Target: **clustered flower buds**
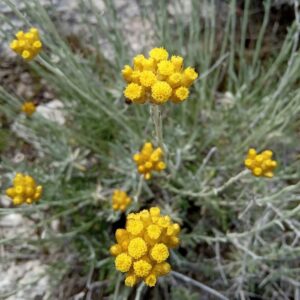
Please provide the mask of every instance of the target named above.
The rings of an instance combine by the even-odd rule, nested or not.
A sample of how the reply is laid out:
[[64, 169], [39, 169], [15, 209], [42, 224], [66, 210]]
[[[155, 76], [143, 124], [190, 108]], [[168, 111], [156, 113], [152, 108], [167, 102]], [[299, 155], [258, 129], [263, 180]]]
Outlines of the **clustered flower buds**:
[[31, 116], [36, 110], [36, 108], [35, 104], [31, 101], [28, 101], [24, 103], [21, 108], [22, 112], [24, 112], [27, 116]]
[[270, 150], [266, 150], [258, 154], [255, 149], [251, 148], [250, 150], [249, 148], [248, 154], [244, 162], [245, 166], [253, 172], [251, 173], [255, 176], [260, 177], [264, 176], [265, 177], [271, 178], [274, 176], [273, 171], [275, 167], [276, 169], [277, 163], [275, 160], [272, 160], [273, 152]]
[[40, 199], [42, 192], [42, 186], [40, 185], [36, 185], [35, 181], [31, 176], [19, 173], [17, 173], [13, 181], [13, 187], [8, 188], [6, 191], [7, 196], [8, 196], [13, 199], [13, 204], [16, 205], [20, 205], [24, 203], [31, 204], [34, 202], [36, 202]]
[[112, 204], [114, 211], [119, 210], [123, 212], [125, 211], [127, 207], [132, 201], [132, 200], [124, 191], [116, 189], [113, 194], [112, 199]]
[[126, 273], [125, 284], [131, 287], [143, 280], [145, 284], [151, 287], [155, 286], [158, 277], [168, 274], [171, 269], [170, 264], [166, 262], [169, 256], [169, 248], [175, 248], [179, 243], [178, 235], [180, 231], [180, 224], [173, 223], [169, 216], [161, 216], [159, 207], [153, 207], [149, 210], [143, 210], [138, 213], [132, 213], [127, 216], [126, 229], [117, 229], [115, 234], [117, 243], [110, 248], [111, 254], [115, 256], [115, 266], [117, 270]]
[[34, 28], [31, 28], [28, 32], [24, 33], [23, 31], [19, 31], [16, 35], [16, 39], [11, 42], [10, 47], [13, 51], [20, 55], [24, 60], [29, 61], [33, 59], [38, 55], [42, 48], [42, 44], [40, 40], [38, 29]]
[[130, 102], [143, 104], [148, 101], [155, 104], [163, 104], [169, 100], [175, 103], [180, 103], [187, 99], [189, 95], [189, 88], [198, 76], [197, 72], [191, 67], [185, 68], [183, 66], [183, 58], [180, 56], [172, 56], [168, 60], [169, 54], [164, 48], [153, 48], [149, 53], [150, 58], [146, 58], [141, 54], [134, 57], [133, 62], [133, 69], [128, 64], [123, 68], [122, 73], [125, 80], [128, 84], [124, 91], [124, 95]]
[[151, 172], [154, 171], [159, 171], [159, 172], [165, 169], [166, 168], [166, 164], [162, 161], [163, 152], [161, 148], [159, 147], [155, 149], [153, 147], [152, 143], [149, 142], [145, 143], [141, 151], [142, 152], [137, 153], [133, 156], [133, 160], [137, 163], [138, 172], [143, 175], [146, 180], [147, 180], [151, 178]]

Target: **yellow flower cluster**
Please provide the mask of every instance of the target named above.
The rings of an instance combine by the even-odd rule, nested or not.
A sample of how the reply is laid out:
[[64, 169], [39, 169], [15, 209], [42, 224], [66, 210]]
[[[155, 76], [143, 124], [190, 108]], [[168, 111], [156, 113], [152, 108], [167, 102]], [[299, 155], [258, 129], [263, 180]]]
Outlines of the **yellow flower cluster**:
[[36, 110], [36, 108], [35, 104], [31, 101], [28, 101], [24, 103], [21, 108], [22, 112], [24, 112], [27, 116], [31, 116]]
[[137, 153], [133, 156], [133, 160], [136, 162], [138, 170], [139, 173], [144, 175], [144, 178], [147, 180], [151, 178], [151, 172], [154, 171], [161, 171], [165, 169], [166, 168], [166, 164], [162, 161], [163, 152], [161, 148], [159, 147], [155, 149], [153, 147], [152, 143], [148, 142], [146, 143], [145, 143], [141, 151], [142, 152]]
[[252, 171], [252, 174], [258, 177], [262, 177], [262, 176], [270, 178], [274, 177], [273, 170], [277, 166], [277, 162], [274, 160], [272, 160], [273, 152], [270, 150], [266, 150], [259, 154], [257, 153], [255, 149], [251, 148], [250, 150], [249, 148], [248, 154], [244, 162], [245, 166]]
[[112, 205], [114, 210], [119, 210], [123, 212], [125, 211], [127, 207], [132, 201], [132, 199], [123, 191], [118, 189], [114, 191], [112, 198]]
[[124, 91], [124, 96], [132, 102], [142, 104], [148, 101], [155, 104], [162, 104], [170, 100], [174, 103], [180, 103], [187, 99], [189, 95], [189, 88], [193, 82], [197, 79], [198, 75], [194, 69], [190, 67], [183, 69], [183, 58], [180, 56], [172, 56], [168, 60], [169, 54], [164, 48], [154, 48], [149, 53], [149, 58], [145, 58], [144, 55], [138, 55], [133, 58], [133, 68], [127, 65], [123, 68], [122, 73], [125, 80], [128, 84]]
[[21, 55], [24, 60], [29, 61], [36, 57], [41, 50], [42, 48], [42, 44], [40, 40], [38, 29], [34, 28], [31, 28], [28, 32], [24, 33], [23, 31], [19, 31], [16, 35], [17, 39], [13, 40], [10, 44], [10, 48], [15, 52], [20, 55]]
[[7, 189], [6, 192], [7, 196], [8, 196], [13, 199], [13, 204], [16, 205], [20, 205], [24, 203], [30, 204], [39, 200], [41, 196], [42, 192], [42, 186], [40, 185], [37, 186], [35, 181], [31, 176], [19, 173], [17, 173], [13, 181], [13, 187]]
[[111, 253], [115, 257], [115, 266], [117, 270], [126, 273], [125, 284], [131, 287], [143, 279], [144, 283], [151, 287], [155, 286], [158, 277], [168, 274], [171, 269], [170, 264], [166, 262], [169, 256], [169, 248], [176, 247], [179, 243], [178, 235], [180, 231], [180, 224], [173, 223], [169, 216], [161, 216], [159, 207], [153, 207], [148, 210], [143, 210], [138, 213], [132, 213], [127, 216], [126, 229], [118, 229], [115, 234], [117, 243], [110, 248]]

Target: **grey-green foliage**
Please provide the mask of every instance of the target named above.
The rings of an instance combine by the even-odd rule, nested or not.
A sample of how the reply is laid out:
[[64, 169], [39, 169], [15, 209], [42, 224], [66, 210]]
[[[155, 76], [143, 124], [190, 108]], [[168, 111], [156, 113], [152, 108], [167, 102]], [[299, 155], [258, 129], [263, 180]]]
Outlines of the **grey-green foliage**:
[[[236, 0], [229, 1], [221, 28], [218, 1], [191, 1], [192, 7], [188, 15], [183, 12], [184, 1], [152, 1], [137, 1], [144, 24], [150, 24], [154, 34], [153, 45], [144, 45], [145, 53], [152, 46], [165, 46], [169, 52], [184, 56], [186, 65], [195, 66], [200, 74], [188, 100], [180, 105], [167, 104], [162, 108], [164, 142], [167, 149], [167, 171], [148, 182], [144, 182], [138, 204], [134, 208], [157, 205], [182, 224], [182, 247], [172, 255], [173, 268], [202, 282], [232, 299], [248, 299], [256, 293], [268, 300], [299, 296], [299, 239], [300, 235], [299, 160], [296, 153], [299, 148], [299, 133], [297, 129], [300, 107], [298, 35], [300, 23], [298, 13], [278, 49], [269, 51], [268, 59], [261, 59], [261, 52], [265, 39], [272, 27], [270, 23], [271, 0], [264, 2], [264, 16], [254, 44], [250, 50], [245, 48], [250, 22], [250, 0], [246, 0], [240, 17], [236, 12]], [[66, 125], [58, 125], [36, 114], [30, 120], [17, 115], [20, 101], [13, 92], [1, 87], [0, 100], [6, 102], [0, 109], [4, 114], [23, 128], [22, 138], [38, 150], [39, 155], [34, 162], [16, 168], [20, 171], [32, 172], [45, 187], [44, 199], [36, 206], [45, 216], [35, 225], [50, 231], [43, 243], [44, 248], [68, 238], [71, 251], [80, 254], [80, 260], [88, 277], [95, 272], [97, 278], [88, 278], [88, 288], [92, 280], [105, 282], [106, 292], [124, 300], [130, 292], [117, 277], [108, 250], [113, 240], [113, 225], [120, 217], [110, 210], [110, 195], [113, 188], [126, 188], [133, 197], [137, 192], [138, 178], [131, 156], [147, 140], [156, 140], [148, 106], [125, 105], [122, 93], [124, 85], [120, 73], [124, 64], [130, 63], [132, 52], [121, 27], [119, 17], [112, 1], [105, 0], [105, 13], [98, 12], [91, 1], [81, 1], [83, 24], [87, 24], [90, 39], [82, 42], [92, 50], [86, 53], [72, 50], [37, 0], [24, 2], [25, 8], [22, 12], [14, 6], [13, 1], [4, 0], [13, 9], [15, 16], [29, 26], [34, 25], [41, 29], [44, 48], [39, 58], [30, 63], [33, 72], [44, 78], [64, 104]], [[279, 164], [275, 178], [269, 180], [242, 173], [244, 156], [249, 147], [272, 149]], [[101, 55], [100, 39], [106, 39], [111, 47], [111, 60], [107, 60]], [[148, 294], [156, 298], [168, 291], [168, 281], [163, 280], [155, 291]], [[62, 233], [51, 232], [50, 221], [59, 218], [63, 225]], [[10, 29], [2, 32], [7, 43], [18, 29], [12, 23]], [[171, 293], [173, 297], [188, 297], [189, 293], [179, 289]], [[11, 176], [12, 167], [9, 161], [3, 159], [2, 165]], [[31, 215], [33, 208], [15, 208], [18, 212]], [[34, 241], [17, 237], [12, 241], [19, 244]], [[209, 7], [209, 16], [201, 18], [203, 7]], [[88, 23], [90, 14], [95, 17], [96, 25]], [[1, 215], [9, 213], [11, 209], [1, 209]], [[9, 19], [2, 16], [3, 21], [11, 23]], [[197, 287], [191, 286], [194, 292], [198, 292]]]

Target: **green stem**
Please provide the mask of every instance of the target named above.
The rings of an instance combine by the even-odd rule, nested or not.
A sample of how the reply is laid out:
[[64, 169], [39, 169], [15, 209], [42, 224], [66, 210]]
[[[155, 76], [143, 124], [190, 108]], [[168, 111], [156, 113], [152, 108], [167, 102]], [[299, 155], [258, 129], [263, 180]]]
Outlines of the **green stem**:
[[155, 136], [158, 146], [162, 148], [162, 150], [166, 150], [164, 148], [163, 138], [162, 119], [161, 110], [159, 105], [151, 105], [150, 108], [150, 113], [152, 120], [154, 124], [155, 130]]
[[134, 202], [137, 203], [142, 190], [143, 180], [143, 176], [140, 176], [139, 181], [137, 188], [136, 194], [135, 194], [134, 198]]

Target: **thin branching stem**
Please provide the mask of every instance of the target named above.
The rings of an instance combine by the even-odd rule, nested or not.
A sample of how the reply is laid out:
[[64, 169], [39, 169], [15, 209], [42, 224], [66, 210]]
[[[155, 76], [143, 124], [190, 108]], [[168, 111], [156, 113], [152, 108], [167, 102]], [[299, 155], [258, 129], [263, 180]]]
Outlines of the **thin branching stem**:
[[218, 299], [225, 300], [229, 300], [228, 298], [221, 294], [217, 291], [200, 282], [193, 279], [183, 274], [179, 273], [175, 271], [171, 271], [171, 275], [172, 275], [176, 278], [181, 280], [187, 283], [199, 288], [204, 291], [212, 295]]

